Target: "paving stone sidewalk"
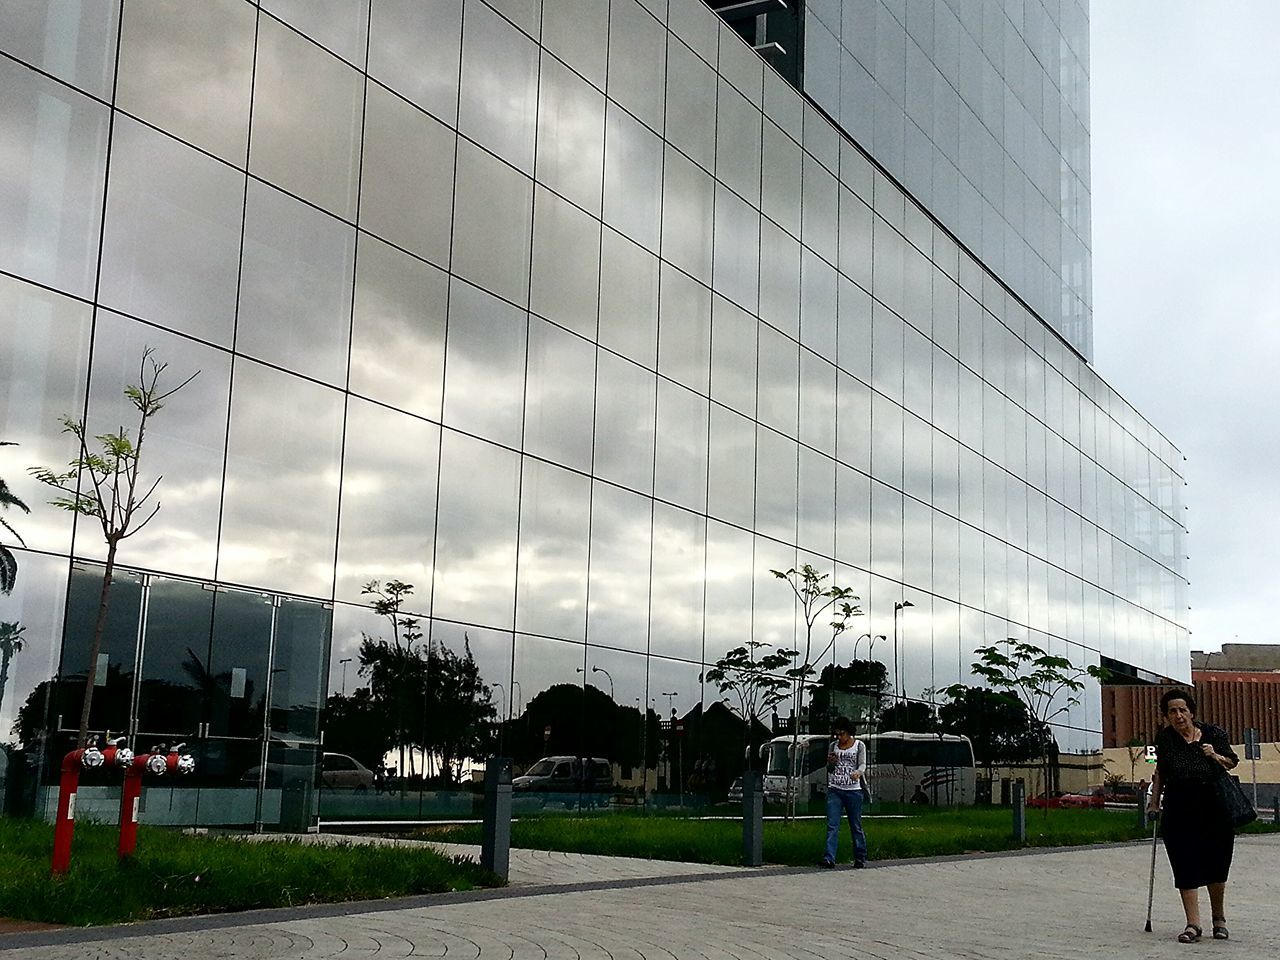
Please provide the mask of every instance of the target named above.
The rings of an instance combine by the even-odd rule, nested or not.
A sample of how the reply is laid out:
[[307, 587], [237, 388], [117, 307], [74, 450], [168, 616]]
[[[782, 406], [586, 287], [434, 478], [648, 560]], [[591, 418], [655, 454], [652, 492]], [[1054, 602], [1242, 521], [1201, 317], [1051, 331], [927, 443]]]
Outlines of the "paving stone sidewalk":
[[647, 879], [601, 880], [591, 888], [518, 885], [497, 893], [429, 902], [406, 909], [364, 908], [345, 914], [272, 918], [221, 919], [213, 930], [190, 924], [167, 934], [148, 923], [144, 929], [100, 931], [95, 941], [37, 946], [17, 938], [68, 936], [26, 934], [0, 939], [0, 957], [13, 945], [25, 960], [354, 960], [418, 957], [526, 960], [813, 960], [838, 957], [912, 960], [1119, 957], [1138, 960], [1205, 953], [1248, 958], [1280, 955], [1275, 906], [1280, 901], [1279, 836], [1240, 838], [1229, 893], [1232, 941], [1183, 946], [1173, 941], [1183, 922], [1163, 851], [1157, 861], [1154, 934], [1143, 933], [1150, 848], [1142, 844], [1037, 853], [874, 865], [872, 869], [731, 871]]

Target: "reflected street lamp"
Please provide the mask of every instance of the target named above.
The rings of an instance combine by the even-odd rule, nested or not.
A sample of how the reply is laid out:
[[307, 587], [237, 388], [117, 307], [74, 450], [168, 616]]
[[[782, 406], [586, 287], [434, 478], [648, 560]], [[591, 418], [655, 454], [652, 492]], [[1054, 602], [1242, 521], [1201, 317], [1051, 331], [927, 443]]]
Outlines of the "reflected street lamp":
[[490, 685], [498, 690], [502, 693], [501, 708], [499, 716], [505, 716], [509, 721], [510, 715], [507, 710], [508, 700], [505, 688], [501, 682], [495, 681]]
[[514, 715], [518, 715], [522, 712], [523, 700], [523, 696], [521, 684], [518, 680], [511, 680], [512, 690], [512, 709]]
[[899, 640], [899, 614], [906, 608], [915, 606], [910, 600], [904, 599], [894, 603], [893, 618], [894, 646], [895, 700], [900, 701], [905, 694], [905, 687], [902, 681], [901, 672], [902, 662], [905, 658], [900, 655]]
[[610, 699], [616, 702], [615, 698], [614, 683], [610, 673], [604, 668], [597, 666], [592, 666], [592, 673], [603, 673], [609, 681], [610, 687]]
[[353, 658], [349, 657], [340, 659], [339, 663], [342, 667], [341, 696], [345, 699], [346, 673], [346, 665], [351, 662]]
[[663, 692], [659, 694], [668, 698], [668, 703], [669, 711], [674, 718], [675, 712], [673, 705], [673, 698], [678, 697], [678, 692]]

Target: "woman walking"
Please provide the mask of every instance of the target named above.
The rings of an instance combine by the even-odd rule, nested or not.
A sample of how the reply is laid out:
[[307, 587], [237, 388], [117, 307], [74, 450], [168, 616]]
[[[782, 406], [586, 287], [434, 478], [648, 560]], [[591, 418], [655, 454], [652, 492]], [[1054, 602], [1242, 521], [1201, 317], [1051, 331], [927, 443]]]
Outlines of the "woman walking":
[[1154, 814], [1163, 808], [1162, 818], [1165, 846], [1186, 918], [1186, 928], [1177, 938], [1180, 943], [1198, 942], [1203, 935], [1198, 889], [1207, 886], [1212, 912], [1212, 937], [1224, 940], [1229, 938], [1223, 898], [1233, 853], [1234, 828], [1218, 797], [1214, 782], [1239, 763], [1226, 734], [1220, 727], [1195, 721], [1196, 703], [1190, 692], [1176, 689], [1167, 691], [1161, 699], [1161, 709], [1167, 723], [1156, 736], [1157, 765], [1148, 802], [1148, 814]]
[[866, 767], [866, 745], [852, 736], [853, 725], [846, 717], [838, 717], [832, 725], [836, 739], [828, 754], [827, 825], [826, 849], [819, 866], [830, 868], [835, 866], [840, 826], [842, 815], [847, 815], [854, 847], [854, 868], [865, 868], [867, 855], [866, 841], [861, 821], [861, 811], [864, 799], [864, 782]]

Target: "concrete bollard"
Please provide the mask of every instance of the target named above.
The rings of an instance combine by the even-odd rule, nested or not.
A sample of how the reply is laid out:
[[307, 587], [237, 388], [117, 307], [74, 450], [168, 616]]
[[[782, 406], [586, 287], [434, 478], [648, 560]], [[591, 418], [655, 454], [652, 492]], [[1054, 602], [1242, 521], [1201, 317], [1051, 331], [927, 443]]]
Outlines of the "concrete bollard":
[[506, 881], [509, 877], [509, 861], [511, 830], [512, 798], [512, 759], [491, 757], [487, 762], [484, 781], [483, 827], [481, 858], [481, 865]]
[[758, 771], [745, 771], [742, 780], [743, 824], [743, 861], [745, 866], [760, 866], [763, 862], [763, 815], [764, 795], [762, 774]]
[[1025, 783], [1020, 780], [1013, 783], [1011, 793], [1011, 797], [1013, 816], [1013, 840], [1020, 845], [1025, 844], [1026, 832]]

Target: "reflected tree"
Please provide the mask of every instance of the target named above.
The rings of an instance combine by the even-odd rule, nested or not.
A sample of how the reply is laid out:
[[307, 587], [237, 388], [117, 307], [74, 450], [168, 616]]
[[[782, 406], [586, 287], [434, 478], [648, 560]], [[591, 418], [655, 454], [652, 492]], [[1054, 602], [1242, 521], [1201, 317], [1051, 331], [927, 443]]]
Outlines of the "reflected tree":
[[824, 667], [811, 694], [811, 715], [833, 719], [837, 716], [846, 716], [863, 730], [870, 728], [880, 716], [884, 696], [889, 686], [887, 666], [876, 660], [852, 660], [846, 666], [828, 665]]
[[938, 708], [939, 725], [943, 732], [967, 736], [972, 744], [976, 762], [987, 769], [988, 780], [992, 776], [993, 766], [1022, 764], [1042, 756], [1049, 747], [1049, 730], [1044, 727], [1038, 727], [1022, 701], [1015, 696], [988, 688], [953, 685], [942, 692], [949, 699]]
[[751, 734], [766, 713], [770, 713], [787, 698], [792, 683], [781, 673], [793, 664], [799, 652], [792, 649], [775, 649], [766, 642], [750, 639], [743, 645], [732, 649], [719, 659], [701, 678], [716, 685], [722, 695], [732, 695], [738, 704], [743, 723], [743, 739], [750, 764], [750, 747], [754, 746]]
[[[329, 696], [326, 707], [330, 721], [351, 720], [360, 726], [381, 723], [384, 733], [374, 739], [399, 752], [401, 771], [416, 777], [415, 749], [438, 759], [441, 778], [447, 786], [459, 782], [463, 760], [485, 753], [497, 719], [490, 686], [484, 683], [465, 633], [462, 652], [455, 652], [443, 644], [421, 643], [424, 635], [418, 618], [404, 614], [402, 608], [414, 590], [414, 585], [393, 579], [385, 583], [370, 581], [361, 592], [374, 598], [373, 611], [387, 620], [391, 634], [390, 640], [363, 633], [359, 651], [360, 673], [369, 679], [367, 694], [357, 689], [350, 698]], [[375, 765], [381, 767], [381, 754]]]
[[[18, 566], [17, 559], [8, 548], [0, 543], [0, 593], [7, 594], [11, 593], [16, 581]], [[15, 507], [26, 513], [30, 512], [26, 504], [13, 493], [4, 479], [0, 477], [0, 510], [7, 510], [11, 507]], [[0, 526], [20, 544], [25, 546], [23, 539], [4, 517], [0, 516]], [[16, 444], [8, 441], [0, 441], [0, 446], [16, 446]]]
[[327, 750], [352, 756], [371, 769], [381, 771], [385, 762], [385, 755], [393, 746], [392, 732], [386, 723], [384, 705], [375, 699], [370, 687], [359, 687], [349, 695], [332, 694], [327, 699], [323, 718]]
[[924, 701], [904, 699], [896, 701], [880, 713], [880, 730], [885, 731], [897, 731], [913, 733], [930, 733], [937, 732], [939, 728], [938, 718], [932, 705]]
[[[1099, 666], [1077, 667], [1067, 658], [1050, 654], [1035, 644], [1015, 638], [1008, 638], [994, 644], [976, 648], [975, 653], [979, 659], [971, 665], [971, 673], [985, 681], [990, 688], [1017, 698], [1025, 705], [1035, 730], [1043, 731], [1042, 768], [1044, 791], [1049, 789], [1050, 767], [1056, 754], [1056, 744], [1050, 726], [1052, 721], [1080, 702], [1077, 694], [1084, 689], [1084, 679], [1090, 677], [1104, 683], [1110, 672]], [[957, 684], [943, 690], [948, 695], [963, 694], [966, 686]]]
[[[35, 479], [61, 493], [49, 501], [51, 506], [98, 520], [107, 549], [106, 559], [81, 708], [77, 747], [85, 747], [102, 639], [106, 624], [117, 552], [122, 541], [140, 532], [160, 510], [160, 503], [151, 501], [162, 478], [158, 476], [144, 491], [140, 481], [141, 455], [150, 419], [162, 410], [167, 400], [197, 377], [199, 370], [171, 388], [161, 385], [168, 364], [156, 361], [153, 348], [146, 347], [142, 353], [137, 383], [125, 386], [124, 397], [138, 415], [135, 438], [121, 425], [117, 431], [88, 437], [86, 421], [63, 416], [63, 432], [72, 434], [78, 442], [78, 454], [62, 472], [41, 466], [30, 470]], [[89, 439], [95, 440], [95, 449], [90, 450]]]
[[797, 721], [792, 727], [791, 762], [788, 767], [788, 817], [794, 817], [798, 795], [794, 782], [800, 757], [798, 748], [799, 720], [804, 714], [805, 689], [814, 672], [814, 632], [820, 619], [827, 615], [832, 639], [821, 655], [834, 644], [837, 637], [847, 629], [848, 621], [862, 612], [855, 602], [859, 599], [849, 588], [827, 583], [830, 575], [821, 573], [809, 563], [797, 568], [792, 568], [786, 571], [770, 570], [775, 577], [786, 582], [794, 594], [799, 605], [804, 623], [804, 657], [785, 671], [793, 686], [795, 716]]
[[15, 622], [0, 622], [0, 708], [2, 708], [9, 678], [10, 667], [13, 657], [23, 649], [24, 641], [22, 637], [25, 627]]

